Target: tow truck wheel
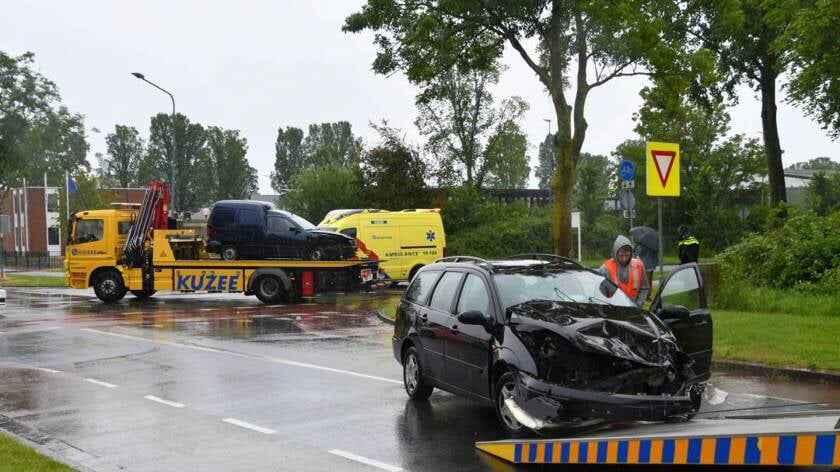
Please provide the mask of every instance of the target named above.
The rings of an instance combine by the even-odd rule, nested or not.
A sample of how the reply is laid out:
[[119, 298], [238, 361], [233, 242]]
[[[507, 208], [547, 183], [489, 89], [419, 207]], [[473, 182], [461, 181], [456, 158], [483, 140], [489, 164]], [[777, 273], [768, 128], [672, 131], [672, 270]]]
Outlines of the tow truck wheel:
[[221, 258], [228, 261], [235, 260], [239, 259], [239, 252], [237, 247], [229, 244], [222, 247], [221, 253]]
[[427, 400], [433, 391], [433, 387], [424, 382], [422, 371], [416, 348], [410, 346], [405, 355], [403, 361], [403, 372], [404, 386], [407, 393], [412, 400], [423, 401]]
[[95, 293], [99, 299], [107, 303], [114, 303], [119, 301], [125, 296], [126, 288], [120, 274], [113, 271], [108, 271], [98, 276], [93, 285]]
[[521, 438], [531, 435], [531, 431], [516, 420], [512, 413], [505, 403], [505, 399], [514, 396], [515, 386], [515, 377], [509, 370], [499, 377], [495, 384], [494, 397], [495, 412], [504, 431], [513, 438]]
[[131, 292], [136, 298], [141, 299], [145, 299], [149, 298], [156, 293], [156, 290], [130, 290], [130, 294]]
[[270, 275], [264, 275], [257, 280], [255, 286], [255, 293], [258, 299], [264, 303], [269, 304], [277, 304], [282, 302], [285, 295], [285, 291], [281, 282], [277, 277]]

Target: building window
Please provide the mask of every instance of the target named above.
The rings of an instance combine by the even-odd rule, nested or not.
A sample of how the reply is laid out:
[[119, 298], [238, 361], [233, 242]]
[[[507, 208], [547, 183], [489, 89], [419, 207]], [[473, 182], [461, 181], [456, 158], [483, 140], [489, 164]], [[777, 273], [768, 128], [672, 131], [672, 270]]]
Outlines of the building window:
[[48, 193], [47, 196], [47, 212], [59, 212], [59, 197], [58, 193]]
[[48, 227], [48, 245], [60, 245], [59, 231], [59, 227]]

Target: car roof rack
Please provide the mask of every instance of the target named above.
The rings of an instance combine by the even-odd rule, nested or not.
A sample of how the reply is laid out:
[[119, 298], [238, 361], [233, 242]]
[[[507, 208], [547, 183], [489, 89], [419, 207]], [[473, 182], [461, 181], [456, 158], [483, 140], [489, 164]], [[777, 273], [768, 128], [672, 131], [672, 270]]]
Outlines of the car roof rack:
[[471, 256], [449, 256], [438, 259], [434, 261], [435, 263], [444, 262], [470, 262], [478, 264], [485, 264], [491, 267], [494, 265], [491, 262], [479, 257]]
[[568, 264], [572, 264], [576, 266], [583, 267], [579, 262], [567, 257], [545, 253], [524, 253], [510, 256], [505, 258], [505, 260], [515, 260], [532, 259], [563, 263]]

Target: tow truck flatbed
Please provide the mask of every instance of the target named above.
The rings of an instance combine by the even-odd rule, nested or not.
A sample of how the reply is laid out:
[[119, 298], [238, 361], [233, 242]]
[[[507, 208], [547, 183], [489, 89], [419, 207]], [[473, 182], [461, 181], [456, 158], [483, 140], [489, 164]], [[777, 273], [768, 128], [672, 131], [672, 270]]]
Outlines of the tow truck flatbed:
[[689, 422], [669, 424], [655, 423], [637, 423], [626, 429], [612, 429], [588, 434], [584, 436], [553, 439], [516, 439], [475, 443], [479, 450], [513, 463], [522, 464], [638, 464], [661, 465], [702, 465], [819, 466], [840, 467], [840, 410], [824, 410], [805, 415], [798, 413], [787, 416], [778, 415], [713, 419], [696, 419]]

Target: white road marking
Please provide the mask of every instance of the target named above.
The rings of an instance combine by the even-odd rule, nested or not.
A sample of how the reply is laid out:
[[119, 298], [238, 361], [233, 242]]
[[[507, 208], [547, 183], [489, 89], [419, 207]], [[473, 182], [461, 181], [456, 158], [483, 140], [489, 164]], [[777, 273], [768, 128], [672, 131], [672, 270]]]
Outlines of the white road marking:
[[241, 353], [205, 347], [158, 340], [139, 337], [87, 328], [81, 328], [82, 331], [142, 341], [208, 352], [212, 352], [239, 357], [257, 359], [282, 364], [325, 371], [358, 377], [401, 385], [402, 381], [335, 368], [300, 362], [279, 358], [254, 354]]
[[337, 449], [329, 450], [329, 453], [335, 455], [374, 467], [392, 472], [398, 472], [403, 470], [402, 468], [378, 461]]
[[46, 328], [46, 330], [57, 330], [62, 328], [59, 326], [54, 326]]
[[59, 373], [62, 371], [47, 368], [39, 367], [33, 367], [34, 369], [45, 372], [50, 373]]
[[114, 388], [118, 386], [113, 384], [112, 384], [94, 379], [90, 378], [85, 378], [84, 380], [88, 382], [102, 386], [109, 388]]
[[270, 429], [265, 428], [249, 423], [232, 418], [226, 418], [222, 420], [227, 423], [255, 431], [265, 434], [275, 434], [275, 431]]
[[153, 401], [170, 406], [177, 408], [183, 408], [185, 405], [181, 403], [165, 400], [155, 396], [149, 395], [148, 395], [143, 398]]

